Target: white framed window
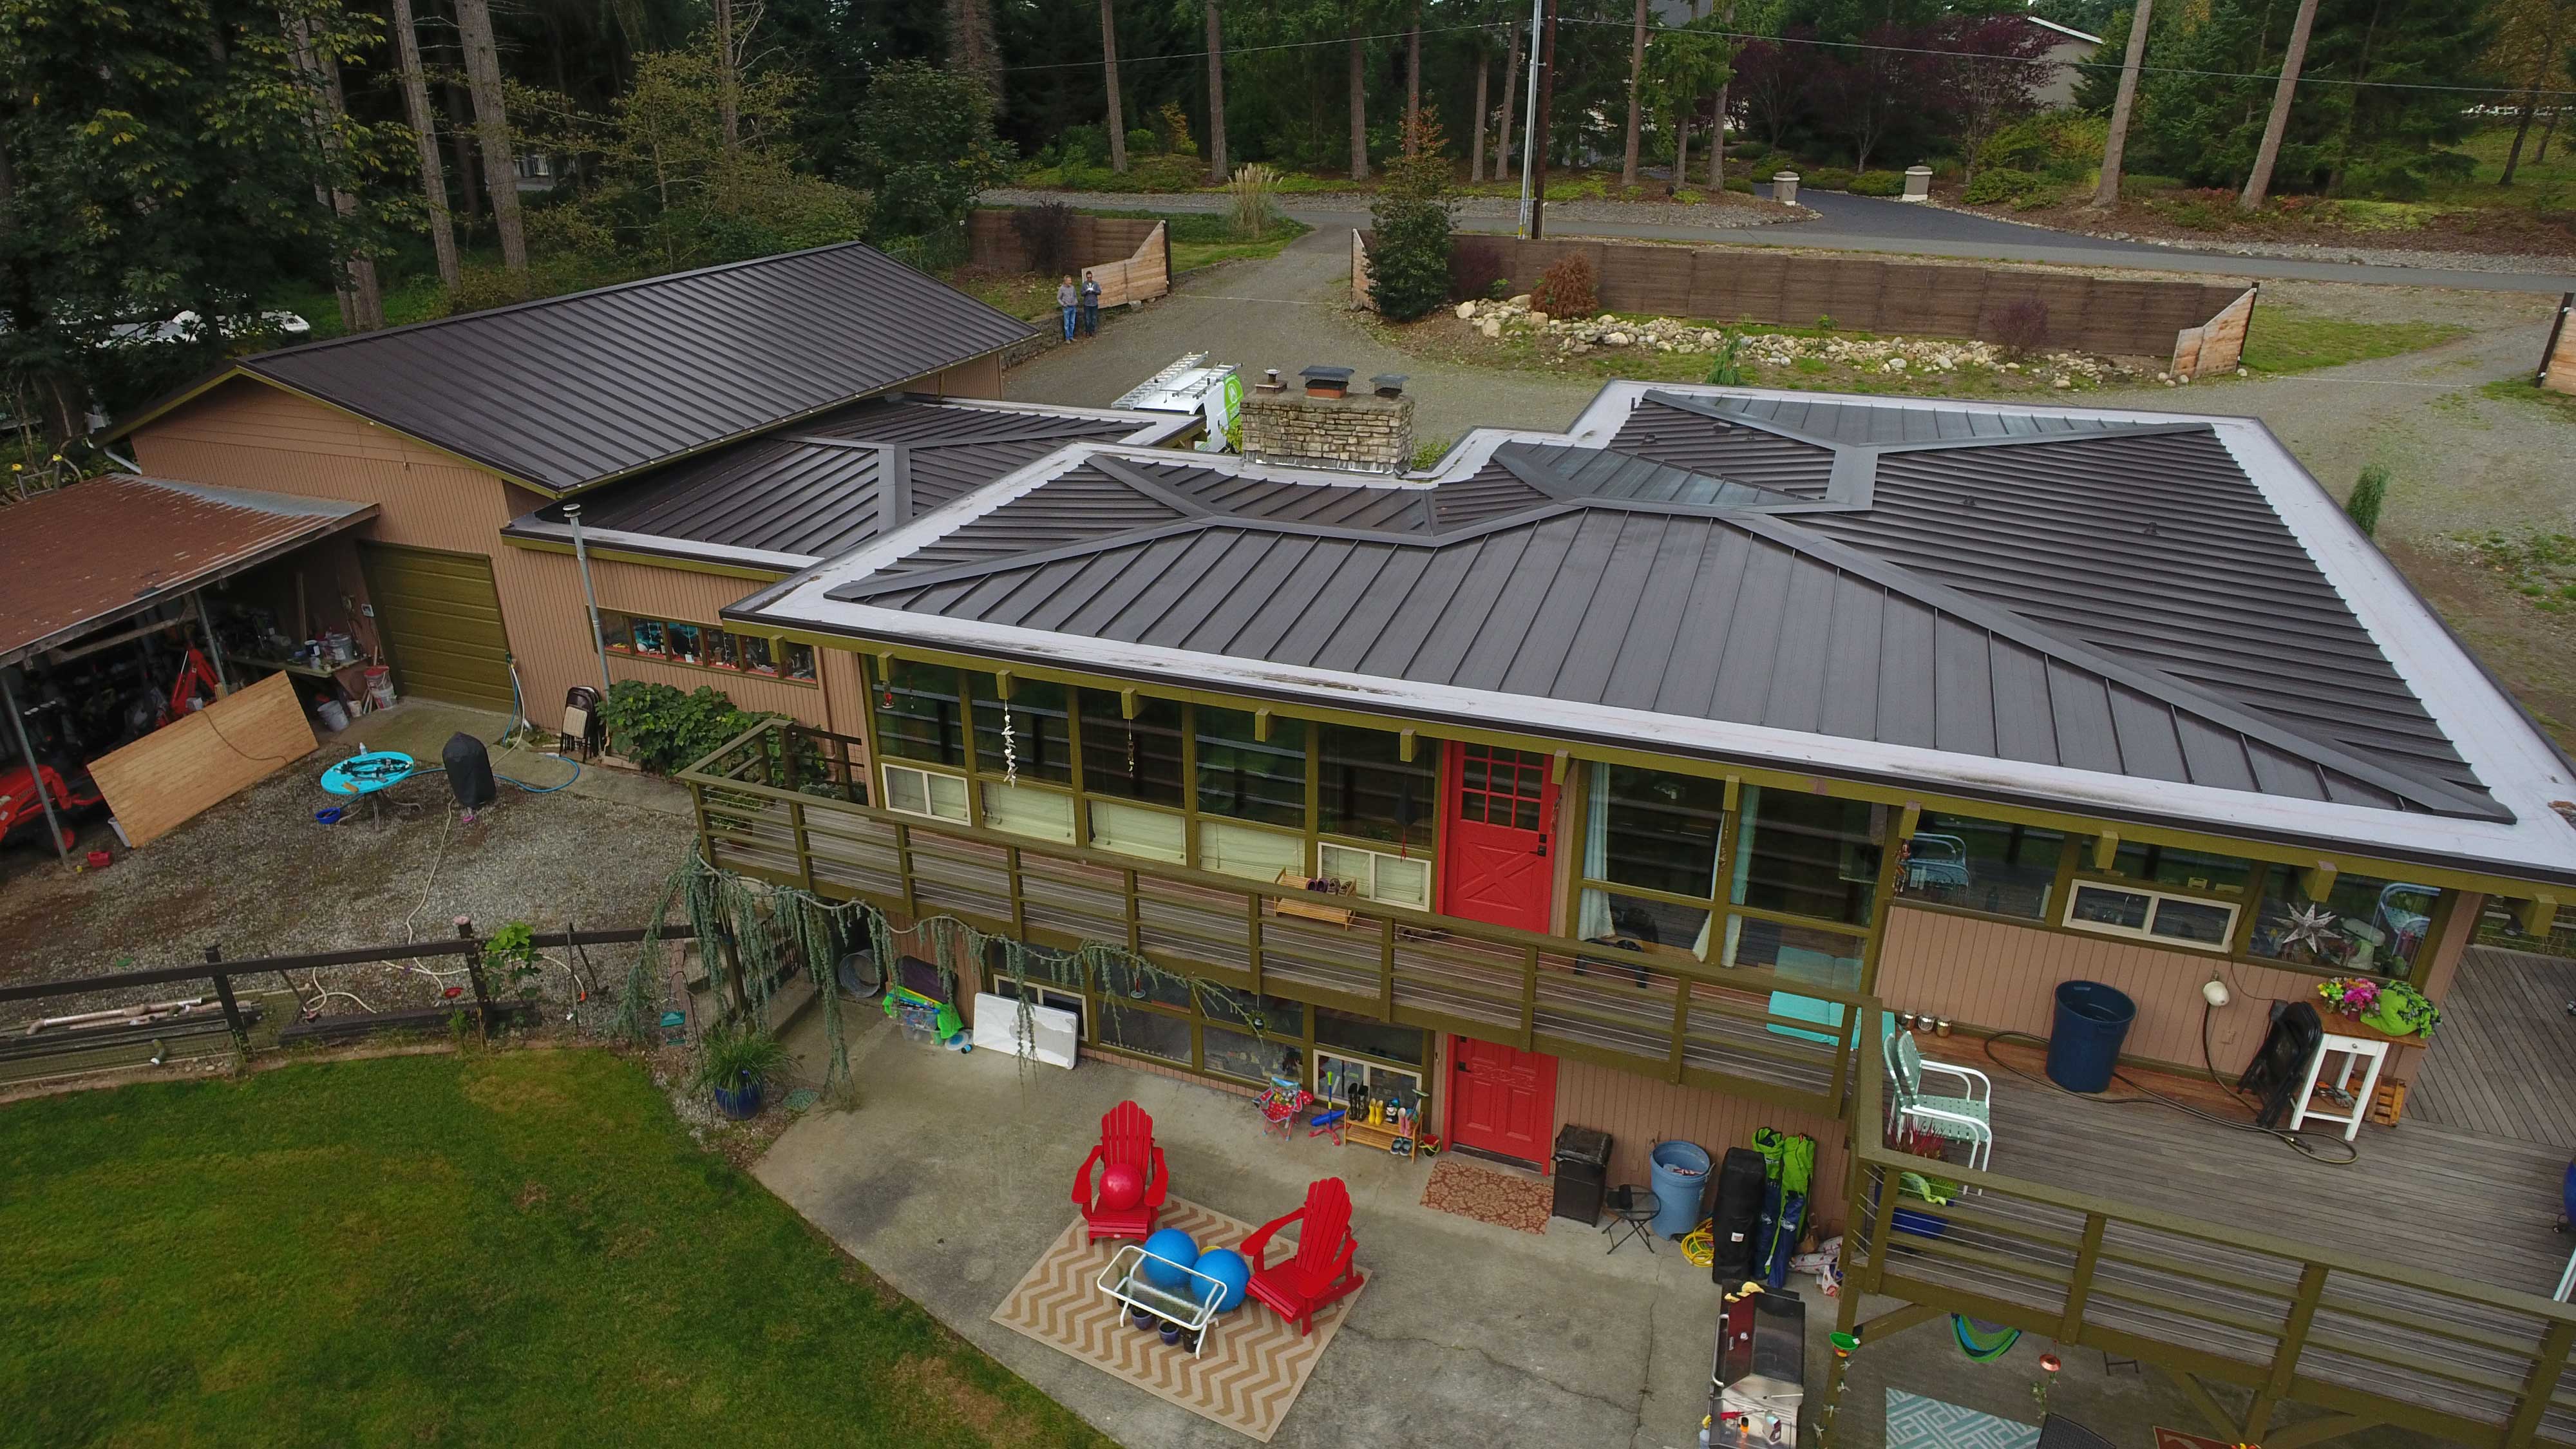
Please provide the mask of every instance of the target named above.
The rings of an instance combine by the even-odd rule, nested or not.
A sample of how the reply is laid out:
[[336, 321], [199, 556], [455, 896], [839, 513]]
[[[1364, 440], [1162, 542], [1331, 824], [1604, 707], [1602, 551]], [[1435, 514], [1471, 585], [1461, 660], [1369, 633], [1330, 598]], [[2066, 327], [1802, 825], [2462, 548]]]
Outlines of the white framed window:
[[888, 762], [882, 766], [887, 810], [961, 823], [969, 821], [967, 783], [963, 777]]
[[1074, 800], [1070, 795], [1032, 787], [988, 781], [981, 785], [984, 823], [990, 828], [1066, 843], [1075, 840]]
[[1181, 864], [1186, 862], [1186, 819], [1181, 814], [1094, 798], [1088, 803], [1091, 843], [1097, 848]]
[[2240, 905], [2120, 884], [2078, 879], [2072, 888], [2062, 924], [2072, 929], [2160, 942], [2224, 953], [2234, 938]]
[[1313, 1056], [1315, 1079], [1314, 1095], [1339, 1107], [1349, 1105], [1354, 1088], [1364, 1088], [1369, 1099], [1398, 1101], [1408, 1110], [1419, 1114], [1425, 1102], [1421, 1072], [1340, 1056], [1320, 1049]]
[[1430, 861], [1420, 857], [1401, 857], [1367, 849], [1321, 841], [1319, 847], [1321, 875], [1350, 883], [1354, 892], [1364, 898], [1426, 911], [1431, 909], [1431, 884]]
[[1201, 816], [1199, 823], [1199, 868], [1212, 872], [1235, 875], [1266, 882], [1276, 880], [1283, 871], [1294, 876], [1304, 874], [1304, 840], [1298, 836]]

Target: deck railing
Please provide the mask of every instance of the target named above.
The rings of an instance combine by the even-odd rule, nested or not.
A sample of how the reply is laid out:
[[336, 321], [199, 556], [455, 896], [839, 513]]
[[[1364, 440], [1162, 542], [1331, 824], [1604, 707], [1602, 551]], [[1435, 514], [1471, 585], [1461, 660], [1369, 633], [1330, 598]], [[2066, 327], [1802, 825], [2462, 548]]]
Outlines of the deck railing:
[[[2576, 1307], [2404, 1264], [2404, 1253], [2373, 1249], [2370, 1235], [2326, 1247], [1940, 1162], [1883, 1147], [1884, 1089], [1880, 1070], [1862, 1070], [1855, 1079], [1844, 1287], [1974, 1317], [2241, 1386], [2253, 1393], [2241, 1434], [2262, 1443], [2272, 1411], [2285, 1397], [2482, 1448], [2519, 1449], [2536, 1439], [2576, 1444], [2576, 1386], [2561, 1379], [2576, 1333]], [[1903, 1191], [1907, 1173], [1963, 1190], [1942, 1206]], [[1873, 1001], [1862, 1008], [1862, 1039], [1878, 1041], [1885, 1008]], [[2119, 1170], [2116, 1145], [2105, 1144], [2105, 1171]]]
[[[1753, 969], [1723, 969], [1669, 953], [1632, 952], [1103, 851], [889, 811], [852, 800], [847, 775], [826, 799], [810, 778], [788, 789], [785, 764], [807, 752], [790, 728], [764, 724], [682, 773], [695, 798], [703, 853], [724, 868], [841, 897], [861, 897], [914, 917], [951, 914], [982, 930], [1053, 947], [1118, 944], [1161, 965], [1233, 986], [1428, 1029], [1446, 1031], [1751, 1097], [1833, 1118], [1842, 1115], [1856, 1060], [1848, 1024], [1862, 996]], [[1774, 1011], [1775, 992], [1842, 1006], [1844, 1027]]]

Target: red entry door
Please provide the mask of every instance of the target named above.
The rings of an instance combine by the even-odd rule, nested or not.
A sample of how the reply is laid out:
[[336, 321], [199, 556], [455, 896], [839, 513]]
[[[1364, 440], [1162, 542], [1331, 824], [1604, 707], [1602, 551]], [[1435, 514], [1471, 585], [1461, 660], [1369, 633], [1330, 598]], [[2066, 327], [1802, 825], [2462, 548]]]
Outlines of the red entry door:
[[1557, 1064], [1554, 1057], [1454, 1035], [1449, 1042], [1449, 1127], [1454, 1144], [1545, 1166], [1551, 1157]]
[[1554, 863], [1550, 854], [1557, 795], [1545, 755], [1457, 742], [1450, 743], [1441, 843], [1444, 861], [1440, 910], [1449, 915], [1544, 933], [1549, 930]]

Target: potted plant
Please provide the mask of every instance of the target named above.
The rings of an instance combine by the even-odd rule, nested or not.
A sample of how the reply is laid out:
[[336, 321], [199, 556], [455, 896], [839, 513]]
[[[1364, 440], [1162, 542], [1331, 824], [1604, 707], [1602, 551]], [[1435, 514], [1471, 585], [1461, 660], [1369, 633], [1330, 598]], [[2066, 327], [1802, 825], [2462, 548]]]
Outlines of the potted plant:
[[720, 1110], [732, 1120], [748, 1120], [762, 1109], [766, 1081], [786, 1067], [790, 1056], [782, 1043], [764, 1031], [738, 1026], [711, 1033], [702, 1044], [694, 1082], [710, 1090]]

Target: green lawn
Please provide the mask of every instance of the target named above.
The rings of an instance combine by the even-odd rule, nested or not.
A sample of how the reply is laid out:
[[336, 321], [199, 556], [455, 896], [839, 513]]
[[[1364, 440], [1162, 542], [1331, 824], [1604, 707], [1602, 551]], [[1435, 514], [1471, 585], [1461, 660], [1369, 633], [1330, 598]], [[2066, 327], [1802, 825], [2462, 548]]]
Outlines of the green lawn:
[[1137, 210], [1084, 209], [1087, 215], [1165, 221], [1172, 250], [1172, 267], [1176, 275], [1222, 261], [1273, 256], [1313, 228], [1291, 218], [1274, 214], [1259, 240], [1243, 240], [1234, 235], [1230, 218], [1220, 213]]
[[2243, 354], [2245, 366], [2256, 371], [2279, 373], [2302, 371], [2405, 353], [2439, 345], [2469, 335], [2471, 328], [2449, 323], [2356, 321], [2306, 312], [2275, 304], [2257, 304]]
[[2480, 395], [2495, 399], [2522, 404], [2540, 409], [2568, 422], [2576, 422], [2576, 396], [2542, 389], [2526, 374], [2487, 383], [2479, 388]]
[[0, 1107], [0, 1363], [0, 1438], [27, 1444], [356, 1444], [360, 1443], [1098, 1445], [1107, 1441], [840, 1255], [765, 1189], [691, 1142], [638, 1064], [594, 1049], [421, 1056], [284, 1068], [240, 1081], [155, 1084]]

